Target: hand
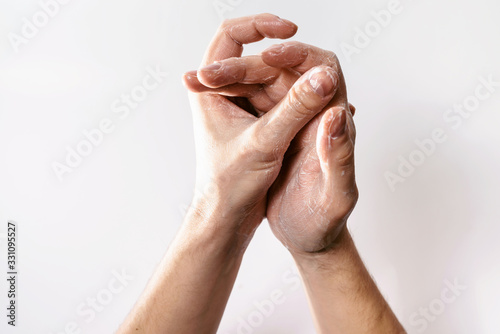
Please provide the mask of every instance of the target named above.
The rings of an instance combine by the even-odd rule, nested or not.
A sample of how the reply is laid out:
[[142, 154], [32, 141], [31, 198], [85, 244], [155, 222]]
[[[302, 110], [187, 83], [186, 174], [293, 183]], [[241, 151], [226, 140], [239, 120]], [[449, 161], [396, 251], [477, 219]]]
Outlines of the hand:
[[300, 131], [286, 154], [282, 170], [270, 191], [267, 212], [267, 216], [274, 233], [283, 244], [293, 252], [320, 252], [326, 250], [334, 244], [337, 237], [344, 226], [357, 201], [358, 193], [355, 181], [354, 155], [355, 129], [351, 111], [355, 110], [348, 102], [344, 79], [337, 58], [332, 52], [299, 43], [284, 44], [280, 52], [266, 52], [263, 56], [265, 63], [274, 66], [288, 66], [301, 73], [315, 66], [324, 65], [334, 68], [340, 75], [341, 83], [336, 95], [323, 112], [319, 114]]
[[[285, 91], [286, 97], [275, 103], [273, 107], [260, 105], [265, 111], [260, 117], [255, 116], [223, 96], [212, 92], [190, 93], [195, 128], [197, 153], [197, 174], [196, 181], [197, 189], [212, 189], [209, 193], [202, 190], [201, 205], [195, 205], [195, 209], [206, 215], [235, 216], [239, 218], [233, 225], [223, 227], [232, 229], [237, 228], [238, 234], [251, 235], [266, 213], [267, 192], [279, 174], [285, 154], [292, 140], [302, 128], [332, 100], [339, 82], [337, 73], [330, 66], [321, 66], [300, 75], [296, 72], [290, 72], [287, 80], [296, 80], [292, 87]], [[240, 57], [242, 52], [242, 44], [258, 41], [265, 37], [278, 38], [287, 38], [296, 33], [296, 26], [290, 22], [268, 14], [254, 16], [226, 21], [220, 28], [207, 52], [203, 65], [233, 57]], [[183, 79], [189, 88], [193, 82], [192, 73], [187, 73]]]
[[348, 104], [344, 80], [336, 56], [331, 52], [297, 42], [289, 42], [266, 49], [261, 56], [228, 59], [220, 62], [218, 67], [210, 66], [190, 75], [188, 87], [193, 91], [218, 93], [227, 96], [240, 96], [248, 99], [257, 115], [263, 115], [281, 100], [299, 75], [318, 65], [325, 65], [334, 69], [341, 79], [340, 86], [335, 96], [322, 113], [318, 114], [297, 134], [286, 154], [282, 169], [269, 194], [267, 216], [272, 229], [279, 240], [293, 252], [318, 252], [326, 249], [332, 245], [345, 223], [357, 200], [358, 195], [354, 175], [354, 152], [355, 130], [352, 118], [355, 108]]
[[[193, 105], [197, 150], [197, 186], [211, 185], [211, 192], [205, 192], [189, 212], [183, 225], [141, 298], [120, 329], [120, 333], [183, 333], [216, 332], [240, 266], [243, 254], [253, 232], [266, 213], [274, 233], [292, 252], [305, 283], [318, 332], [325, 333], [369, 332], [385, 333], [403, 330], [364, 267], [345, 228], [345, 222], [356, 201], [357, 193], [354, 177], [353, 151], [355, 131], [346, 95], [344, 80], [335, 56], [331, 53], [299, 43], [286, 43], [279, 53], [269, 49], [260, 57], [241, 57], [242, 44], [257, 41], [265, 37], [287, 38], [295, 34], [296, 26], [269, 14], [265, 14], [225, 22], [220, 28], [205, 57], [203, 70], [185, 74], [184, 82], [192, 92], [190, 97]], [[337, 245], [335, 252], [326, 252], [333, 244]], [[320, 256], [310, 254], [322, 251]]]

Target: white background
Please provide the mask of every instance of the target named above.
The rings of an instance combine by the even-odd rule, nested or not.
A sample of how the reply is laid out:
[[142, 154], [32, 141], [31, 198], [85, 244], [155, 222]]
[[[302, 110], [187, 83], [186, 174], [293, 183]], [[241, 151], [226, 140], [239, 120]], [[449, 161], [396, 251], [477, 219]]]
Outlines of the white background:
[[[1, 268], [5, 268], [6, 250], [5, 236], [8, 219], [18, 223], [18, 324], [15, 330], [6, 325], [6, 269], [0, 273], [0, 333], [73, 333], [64, 329], [75, 322], [81, 333], [111, 333], [117, 328], [138, 297], [180, 225], [184, 210], [193, 195], [195, 161], [191, 113], [181, 79], [182, 72], [197, 68], [206, 47], [222, 19], [211, 0], [184, 1], [74, 0], [60, 7], [58, 12], [16, 51], [8, 37], [21, 32], [26, 19], [31, 20], [42, 9], [37, 0], [0, 1], [0, 216]], [[357, 177], [361, 198], [348, 224], [364, 261], [400, 319], [411, 333], [500, 333], [500, 269], [498, 265], [500, 221], [499, 198], [500, 86], [456, 128], [443, 118], [449, 109], [472, 96], [482, 77], [500, 81], [499, 9], [498, 0], [400, 0], [401, 11], [363, 48], [349, 58], [341, 49], [342, 42], [355, 46], [356, 28], [363, 29], [374, 20], [370, 12], [386, 9], [390, 1], [303, 1], [221, 0], [227, 5], [224, 18], [269, 12], [294, 21], [300, 28], [294, 39], [337, 52], [347, 79], [350, 101], [357, 106]], [[252, 331], [256, 333], [314, 333], [302, 287], [298, 290], [290, 256], [272, 235], [264, 222], [249, 248], [220, 328], [220, 333], [237, 333], [242, 321], [257, 318], [255, 303], [269, 298], [274, 289], [282, 290], [285, 300]], [[54, 162], [64, 163], [69, 147], [74, 148], [85, 138], [81, 131], [96, 129], [105, 117], [113, 121], [114, 129], [78, 166], [58, 180], [52, 166]], [[388, 171], [397, 173], [400, 156], [407, 158], [418, 148], [414, 141], [428, 139], [436, 128], [441, 128], [448, 138], [392, 192], [384, 175]], [[170, 73], [126, 118], [112, 112], [112, 103], [141, 84], [149, 68]], [[105, 291], [115, 272], [123, 270], [134, 278], [90, 320], [76, 311], [90, 298], [111, 296]], [[431, 321], [422, 320], [422, 308], [436, 307], [447, 280], [467, 287]], [[264, 41], [248, 48], [247, 53], [258, 53], [275, 41]]]

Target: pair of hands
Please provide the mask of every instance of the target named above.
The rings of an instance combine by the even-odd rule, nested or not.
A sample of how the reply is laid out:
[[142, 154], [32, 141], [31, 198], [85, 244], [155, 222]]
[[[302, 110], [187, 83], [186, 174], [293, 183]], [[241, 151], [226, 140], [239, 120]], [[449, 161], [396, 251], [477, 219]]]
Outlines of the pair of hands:
[[196, 196], [181, 229], [140, 299], [121, 328], [121, 333], [216, 333], [246, 248], [259, 224], [267, 217], [274, 234], [291, 252], [303, 279], [318, 333], [403, 333], [403, 329], [366, 270], [346, 229], [346, 221], [357, 200], [357, 191], [354, 175], [354, 150], [355, 130], [352, 117], [355, 109], [348, 104], [344, 79], [338, 61], [333, 53], [298, 42], [288, 42], [268, 49], [258, 56], [241, 57], [244, 44], [255, 42], [267, 37], [287, 39], [295, 34], [297, 26], [290, 22], [268, 14], [227, 21], [221, 26], [207, 51], [202, 68], [185, 74], [184, 81], [190, 92], [194, 120], [197, 155]]
[[348, 103], [344, 78], [337, 57], [331, 52], [298, 42], [288, 42], [267, 48], [261, 55], [242, 57], [243, 45], [267, 38], [288, 39], [296, 33], [297, 25], [268, 13], [254, 16], [228, 20], [221, 25], [207, 51], [200, 69], [184, 74], [184, 83], [189, 90], [193, 113], [197, 159], [196, 187], [202, 195], [199, 201], [193, 205], [203, 215], [230, 217], [228, 225], [211, 227], [231, 231], [248, 240], [262, 220], [266, 217], [274, 234], [292, 253], [313, 253], [325, 251], [333, 245], [356, 203], [358, 195], [354, 173], [354, 153], [355, 131], [353, 120], [354, 107]]

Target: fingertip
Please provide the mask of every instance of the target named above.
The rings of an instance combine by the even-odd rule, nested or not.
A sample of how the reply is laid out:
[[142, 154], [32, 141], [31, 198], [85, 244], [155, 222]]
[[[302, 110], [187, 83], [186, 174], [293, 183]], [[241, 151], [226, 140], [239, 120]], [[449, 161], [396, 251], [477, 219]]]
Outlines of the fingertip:
[[263, 51], [261, 53], [261, 57], [264, 63], [265, 63], [270, 66], [276, 67], [280, 68], [285, 66], [282, 65], [287, 65], [279, 61], [280, 56], [284, 51], [284, 45], [282, 44], [276, 44], [267, 48]]
[[199, 81], [198, 76], [198, 72], [196, 71], [188, 71], [183, 74], [182, 79], [184, 86], [189, 90], [193, 92], [200, 92], [204, 90], [205, 86]]
[[206, 73], [208, 72], [199, 71], [198, 74], [197, 79], [199, 82], [201, 84], [206, 87], [211, 88], [217, 88], [220, 86], [215, 82], [216, 80], [215, 76], [208, 74]]
[[261, 56], [264, 57], [270, 58], [275, 57], [280, 55], [284, 52], [285, 46], [284, 44], [276, 44], [266, 48], [263, 52], [262, 50]]
[[189, 71], [185, 72], [182, 76], [182, 81], [185, 87], [186, 85], [186, 88], [189, 84], [189, 82], [193, 80], [193, 77], [196, 77], [196, 73], [197, 71], [193, 70], [195, 71]]
[[291, 37], [295, 35], [299, 27], [294, 23], [288, 20], [281, 18], [276, 15], [268, 13], [264, 13], [257, 16], [256, 18], [259, 22], [260, 26], [264, 28], [260, 33], [265, 37], [272, 38], [286, 39]]
[[200, 82], [207, 87], [212, 88], [220, 88], [220, 87], [236, 83], [243, 79], [246, 73], [246, 67], [244, 62], [242, 62], [240, 58], [233, 58], [210, 64], [199, 69], [197, 74]]
[[293, 36], [297, 33], [298, 29], [298, 26], [294, 23], [291, 21], [284, 19], [278, 17], [279, 21], [290, 30], [286, 31], [289, 32], [285, 35], [286, 37], [284, 38], [289, 38]]
[[308, 73], [308, 77], [309, 83], [316, 94], [324, 98], [329, 96], [333, 94], [336, 90], [338, 86], [338, 76], [332, 68], [327, 66], [319, 66], [314, 68]]
[[266, 14], [268, 15], [272, 15], [281, 23], [288, 26], [292, 27], [297, 28], [297, 25], [291, 21], [280, 17], [281, 16], [270, 14]]
[[183, 77], [184, 80], [192, 80], [192, 79], [197, 77], [197, 71], [195, 70], [190, 70], [192, 71], [188, 71], [184, 73], [182, 77]]

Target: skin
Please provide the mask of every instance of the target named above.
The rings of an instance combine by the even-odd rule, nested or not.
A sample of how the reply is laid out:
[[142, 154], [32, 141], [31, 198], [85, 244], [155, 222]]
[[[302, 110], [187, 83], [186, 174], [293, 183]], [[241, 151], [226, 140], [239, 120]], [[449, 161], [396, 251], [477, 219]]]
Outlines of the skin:
[[207, 51], [200, 70], [186, 73], [183, 80], [189, 90], [194, 121], [197, 158], [196, 194], [181, 229], [140, 299], [117, 333], [215, 333], [223, 313], [245, 250], [259, 224], [266, 216], [274, 234], [293, 255], [303, 279], [318, 333], [400, 333], [404, 331], [382, 296], [362, 263], [346, 227], [346, 221], [356, 203], [358, 194], [354, 176], [354, 152], [355, 130], [352, 117], [355, 109], [348, 103], [344, 77], [337, 59], [332, 52], [297, 42], [288, 42], [257, 56], [241, 57], [244, 44], [256, 42], [264, 38], [291, 38], [296, 32], [298, 27], [269, 13], [225, 21], [220, 27]]

